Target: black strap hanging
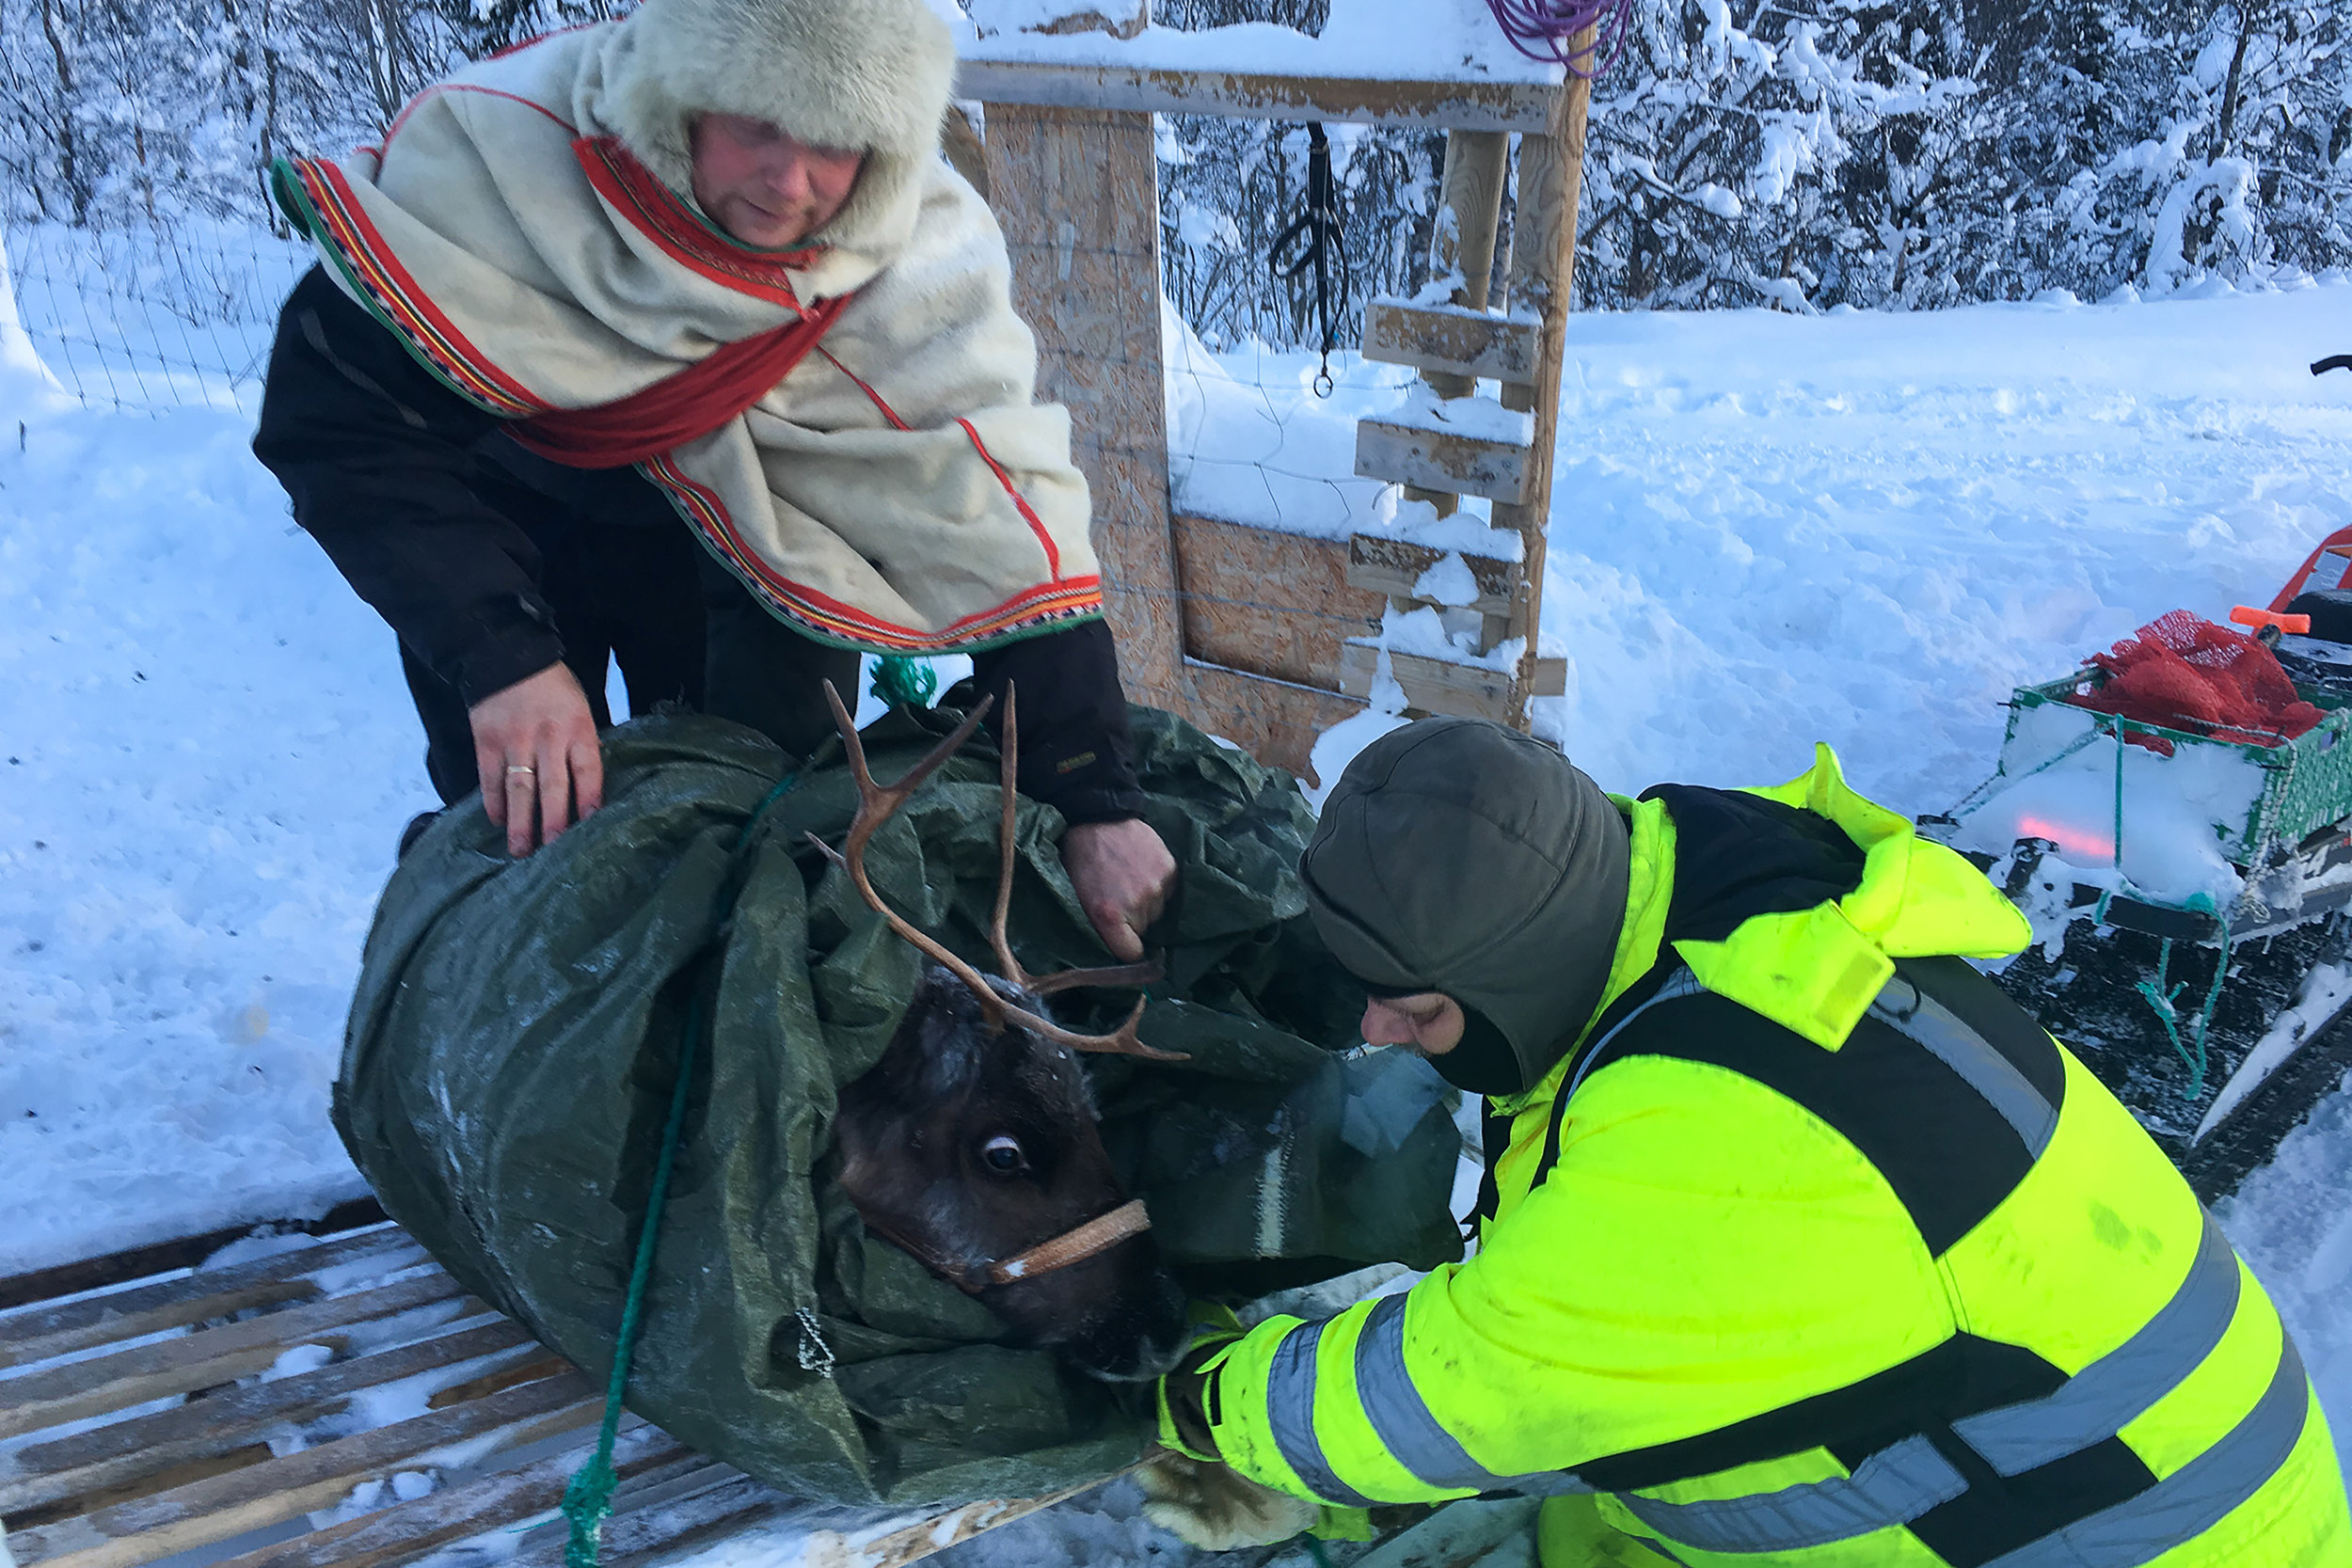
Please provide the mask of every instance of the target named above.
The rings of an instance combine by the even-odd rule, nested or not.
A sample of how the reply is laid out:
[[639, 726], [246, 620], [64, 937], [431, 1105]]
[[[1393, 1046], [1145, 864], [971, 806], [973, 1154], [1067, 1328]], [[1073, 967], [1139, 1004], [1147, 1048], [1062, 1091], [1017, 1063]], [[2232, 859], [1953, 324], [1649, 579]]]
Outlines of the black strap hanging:
[[1307, 124], [1310, 142], [1305, 212], [1275, 239], [1268, 260], [1272, 272], [1286, 281], [1295, 279], [1311, 265], [1313, 270], [1317, 324], [1321, 329], [1321, 366], [1313, 386], [1318, 397], [1329, 397], [1334, 386], [1327, 360], [1337, 342], [1338, 310], [1353, 293], [1352, 269], [1344, 248], [1337, 187], [1331, 169], [1329, 144], [1321, 123]]

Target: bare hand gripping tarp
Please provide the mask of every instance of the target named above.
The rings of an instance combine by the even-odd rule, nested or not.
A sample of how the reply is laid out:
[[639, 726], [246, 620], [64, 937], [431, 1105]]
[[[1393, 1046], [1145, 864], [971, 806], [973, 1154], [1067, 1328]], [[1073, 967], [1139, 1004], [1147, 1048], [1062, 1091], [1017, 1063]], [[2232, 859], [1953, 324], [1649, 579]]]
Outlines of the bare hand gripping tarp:
[[[335, 1101], [337, 1128], [390, 1212], [466, 1285], [598, 1379], [606, 1375], [688, 1013], [698, 997], [710, 1035], [696, 1053], [684, 1138], [630, 1382], [629, 1406], [686, 1442], [805, 1499], [907, 1503], [1034, 1494], [1115, 1470], [1140, 1454], [1148, 1388], [1104, 1385], [1013, 1344], [988, 1310], [866, 1230], [831, 1181], [834, 1098], [882, 1054], [914, 983], [917, 962], [803, 836], [839, 837], [855, 805], [846, 769], [817, 768], [735, 847], [789, 760], [753, 733], [703, 717], [655, 717], [609, 736], [607, 805], [531, 860], [512, 863], [477, 806], [451, 813], [415, 847], [388, 886], [368, 943]], [[1320, 947], [1303, 915], [1295, 862], [1312, 823], [1293, 782], [1160, 712], [1133, 710], [1148, 816], [1179, 860], [1182, 890], [1166, 922], [1168, 978], [1152, 989], [1142, 1037], [1192, 1056], [1183, 1065], [1089, 1057], [1108, 1145], [1172, 1262], [1196, 1291], [1245, 1295], [1391, 1259], [1424, 1267], [1459, 1255], [1447, 1204], [1459, 1143], [1441, 1082], [1405, 1052], [1347, 1057], [1363, 995]], [[997, 860], [995, 761], [983, 740], [943, 768], [867, 849], [868, 873], [908, 916], [984, 964]], [[1025, 962], [1041, 969], [1104, 961], [1057, 860], [1056, 814], [1023, 801], [1011, 932]], [[952, 719], [902, 711], [866, 732], [876, 775], [895, 778]], [[1093, 1019], [1061, 998], [1069, 1022], [1106, 1026], [1132, 1000], [1104, 992]]]

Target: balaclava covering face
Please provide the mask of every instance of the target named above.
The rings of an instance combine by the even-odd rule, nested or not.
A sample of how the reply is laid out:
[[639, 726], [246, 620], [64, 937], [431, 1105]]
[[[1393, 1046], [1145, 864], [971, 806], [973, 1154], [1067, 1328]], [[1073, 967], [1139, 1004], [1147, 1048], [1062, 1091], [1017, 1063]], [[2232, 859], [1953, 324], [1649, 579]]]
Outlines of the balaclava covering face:
[[1629, 843], [1624, 817], [1592, 781], [1549, 746], [1486, 721], [1438, 717], [1411, 723], [1384, 736], [1353, 759], [1327, 800], [1300, 866], [1310, 912], [1332, 954], [1377, 994], [1439, 990], [1464, 1006], [1470, 1026], [1460, 1046], [1430, 1060], [1452, 1083], [1484, 1093], [1511, 1093], [1533, 1086], [1558, 1062], [1600, 1002], [1628, 898]]

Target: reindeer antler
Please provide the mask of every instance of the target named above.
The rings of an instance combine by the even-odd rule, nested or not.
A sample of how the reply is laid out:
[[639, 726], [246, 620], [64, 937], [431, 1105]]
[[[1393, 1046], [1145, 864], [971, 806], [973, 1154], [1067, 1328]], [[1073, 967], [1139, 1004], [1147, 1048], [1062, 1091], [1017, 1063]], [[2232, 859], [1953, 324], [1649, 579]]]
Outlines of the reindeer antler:
[[[863, 866], [864, 852], [872, 836], [929, 776], [970, 737], [993, 702], [985, 697], [954, 731], [890, 787], [878, 786], [872, 778], [854, 722], [833, 684], [823, 685], [851, 767], [860, 803], [841, 849], [835, 850], [812, 832], [808, 836], [832, 862], [846, 870], [862, 897], [903, 940], [945, 967], [972, 991], [991, 1030], [1001, 1030], [1009, 1020], [1059, 1045], [1085, 1052], [1126, 1054], [1161, 1061], [1188, 1061], [1186, 1053], [1161, 1052], [1143, 1043], [1135, 1032], [1147, 1004], [1141, 999], [1120, 1028], [1108, 1035], [1081, 1035], [1006, 1000], [977, 970], [890, 909], [873, 888]], [[1033, 990], [1061, 989], [1077, 984], [1139, 983], [1158, 976], [1157, 965], [1070, 971], [1041, 987], [1028, 979], [1012, 958], [1004, 934], [1012, 867], [1014, 739], [1009, 687], [1000, 883], [991, 936], [1000, 961], [1009, 966], [1008, 980]]]

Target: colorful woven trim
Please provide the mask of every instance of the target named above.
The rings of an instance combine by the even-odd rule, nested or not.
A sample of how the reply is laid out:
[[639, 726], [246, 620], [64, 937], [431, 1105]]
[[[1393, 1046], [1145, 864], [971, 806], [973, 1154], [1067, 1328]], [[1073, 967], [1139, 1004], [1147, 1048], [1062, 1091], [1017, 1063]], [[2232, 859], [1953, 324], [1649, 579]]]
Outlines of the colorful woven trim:
[[615, 214], [651, 240], [673, 260], [709, 279], [756, 298], [798, 309], [788, 269], [806, 267], [819, 247], [756, 253], [730, 244], [702, 223], [678, 197], [612, 136], [576, 136], [571, 147], [592, 186]]
[[298, 202], [303, 228], [384, 321], [448, 384], [488, 412], [509, 418], [535, 415], [554, 407], [493, 365], [431, 300], [399, 263], [359, 204], [342, 171], [329, 162], [312, 159], [278, 160], [273, 166], [273, 182], [281, 199]]
[[1100, 577], [1073, 578], [1037, 585], [991, 609], [962, 618], [935, 632], [909, 627], [871, 615], [782, 576], [738, 534], [719, 497], [687, 477], [665, 455], [640, 465], [641, 470], [660, 485], [718, 557], [762, 597], [772, 612], [823, 641], [868, 650], [924, 655], [973, 650], [1025, 638], [1062, 624], [1101, 617], [1104, 606]]

